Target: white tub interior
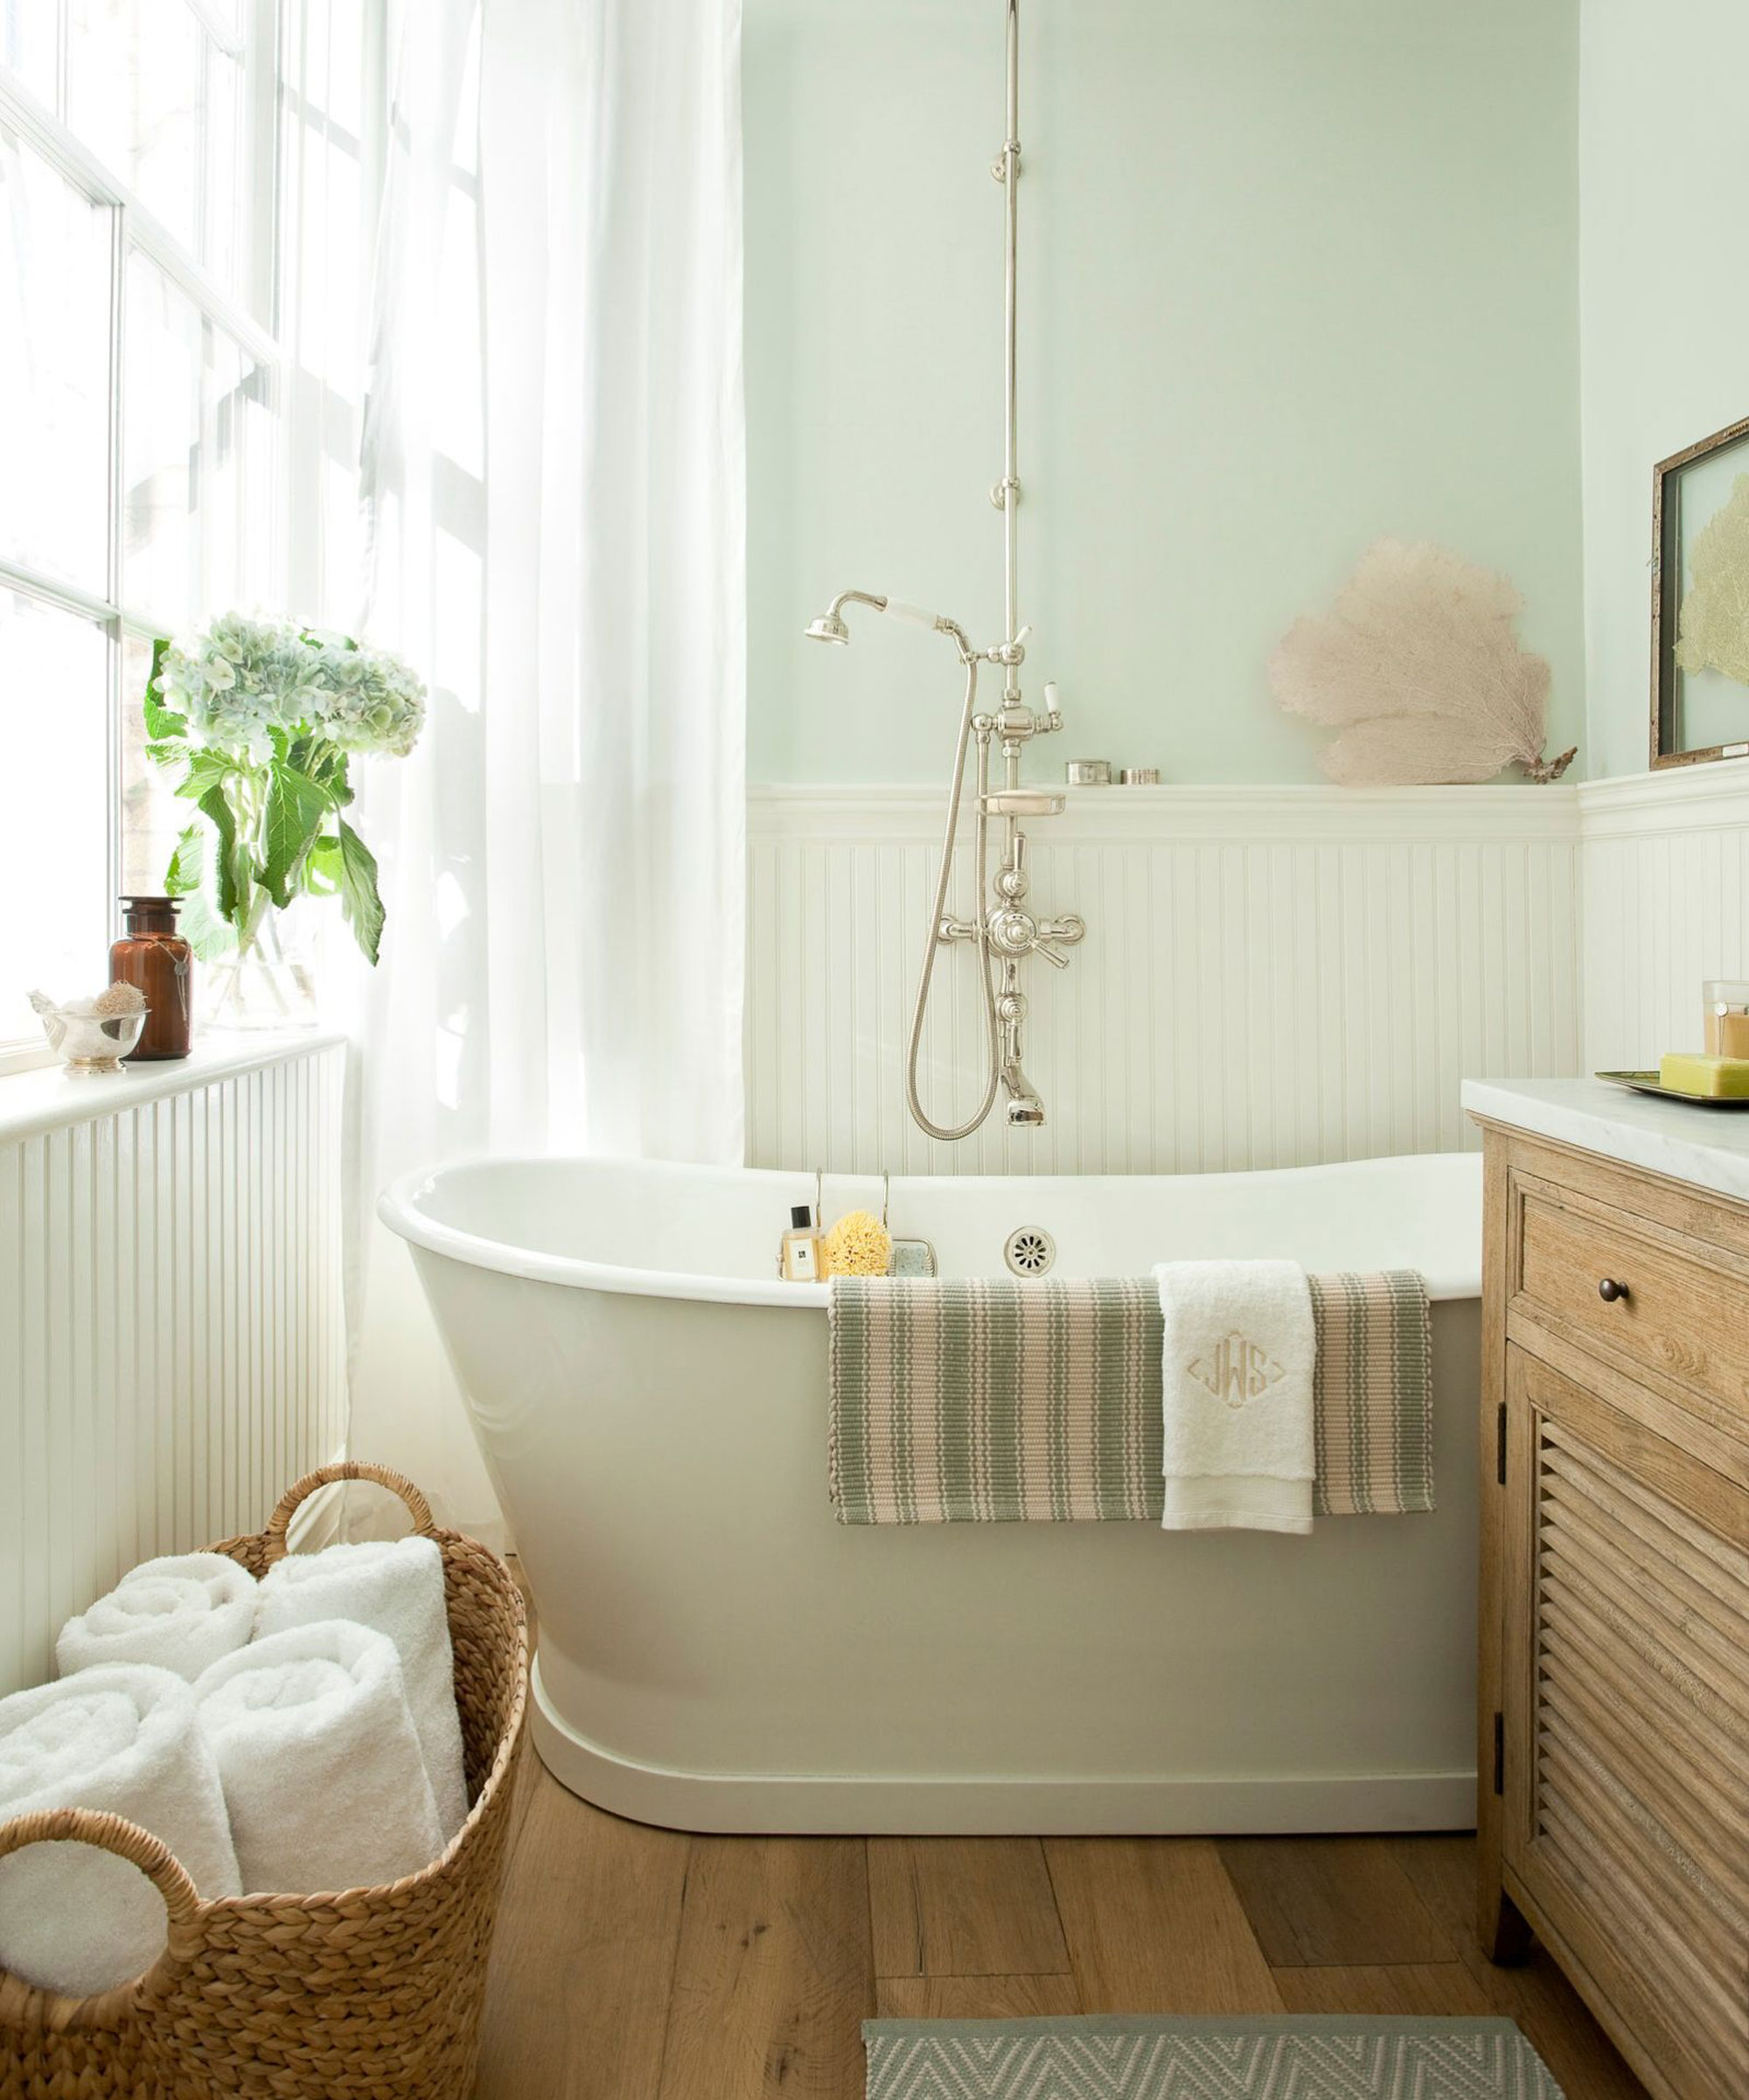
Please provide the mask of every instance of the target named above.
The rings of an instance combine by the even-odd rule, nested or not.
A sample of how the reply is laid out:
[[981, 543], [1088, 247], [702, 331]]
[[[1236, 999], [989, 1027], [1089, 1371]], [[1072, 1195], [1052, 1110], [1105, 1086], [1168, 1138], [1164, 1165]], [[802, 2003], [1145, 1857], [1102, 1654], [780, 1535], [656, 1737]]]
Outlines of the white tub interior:
[[[1002, 1274], [1002, 1245], [1015, 1226], [1041, 1225], [1056, 1239], [1057, 1276], [1133, 1275], [1162, 1260], [1205, 1257], [1297, 1259], [1310, 1269], [1417, 1268], [1437, 1300], [1474, 1296], [1480, 1289], [1481, 1156], [1437, 1155], [1251, 1173], [1172, 1176], [895, 1178], [886, 1192], [879, 1177], [826, 1176], [823, 1206], [826, 1223], [850, 1209], [887, 1210], [894, 1233], [930, 1239], [944, 1276]], [[800, 1307], [824, 1302], [825, 1287], [779, 1283], [775, 1273], [777, 1246], [793, 1204], [813, 1202], [812, 1175], [550, 1158], [498, 1159], [457, 1163], [401, 1183], [388, 1200], [397, 1229], [429, 1250], [517, 1274], [611, 1289]]]

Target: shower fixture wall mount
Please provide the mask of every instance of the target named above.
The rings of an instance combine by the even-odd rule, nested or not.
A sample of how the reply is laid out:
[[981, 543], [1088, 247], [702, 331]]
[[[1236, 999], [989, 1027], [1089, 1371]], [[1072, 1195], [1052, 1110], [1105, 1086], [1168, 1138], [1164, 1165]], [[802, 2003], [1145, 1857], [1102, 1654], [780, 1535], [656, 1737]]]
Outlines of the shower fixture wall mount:
[[[1007, 137], [991, 172], [1004, 189], [1006, 210], [1005, 372], [1006, 443], [1003, 474], [991, 490], [991, 502], [1003, 515], [1005, 555], [1005, 641], [979, 649], [957, 621], [878, 594], [846, 590], [805, 631], [808, 638], [843, 645], [851, 639], [844, 609], [861, 605], [940, 633], [953, 645], [966, 680], [940, 865], [908, 1043], [906, 1096], [914, 1121], [930, 1136], [945, 1141], [964, 1139], [983, 1125], [1002, 1091], [1010, 1127], [1035, 1128], [1046, 1120], [1043, 1102], [1024, 1072], [1022, 1057], [1028, 1000], [1021, 987], [1021, 965], [1035, 955], [1060, 969], [1069, 966], [1064, 949], [1082, 941], [1086, 929], [1080, 917], [1043, 918], [1028, 909], [1028, 841], [1020, 820], [1061, 814], [1065, 798], [1021, 785], [1021, 759], [1028, 742], [1063, 727], [1053, 684], [1045, 684], [1042, 710], [1027, 705], [1021, 680], [1030, 629], [1020, 622], [1018, 605], [1018, 511], [1021, 491], [1018, 471], [1017, 346], [1018, 188], [1022, 164], [1019, 130], [1019, 0], [1007, 0]], [[972, 947], [980, 967], [987, 1066], [982, 1099], [970, 1119], [957, 1127], [937, 1124], [923, 1111], [918, 1085], [922, 1041], [937, 954], [942, 946], [960, 944]], [[948, 902], [968, 759], [975, 748], [976, 915], [966, 920], [949, 916]], [[979, 673], [986, 663], [1002, 671], [1001, 703], [991, 712], [978, 708]], [[1001, 860], [993, 876], [989, 869], [992, 821], [1002, 826]], [[1000, 746], [1002, 783], [992, 784], [993, 753]]]

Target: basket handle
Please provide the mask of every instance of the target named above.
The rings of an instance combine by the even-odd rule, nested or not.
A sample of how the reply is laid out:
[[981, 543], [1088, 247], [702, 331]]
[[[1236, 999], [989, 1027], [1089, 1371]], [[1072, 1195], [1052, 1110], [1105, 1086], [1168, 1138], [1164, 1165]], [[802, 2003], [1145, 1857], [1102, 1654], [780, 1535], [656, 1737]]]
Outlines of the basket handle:
[[415, 1533], [431, 1538], [437, 1531], [430, 1505], [420, 1490], [403, 1476], [389, 1469], [367, 1462], [348, 1461], [313, 1469], [285, 1493], [269, 1517], [262, 1537], [269, 1566], [285, 1555], [287, 1529], [297, 1508], [315, 1491], [335, 1483], [351, 1480], [370, 1481], [390, 1490], [405, 1503], [412, 1517]]
[[0, 1824], [0, 1859], [37, 1843], [69, 1841], [87, 1844], [117, 1855], [135, 1866], [152, 1882], [164, 1903], [167, 1914], [167, 1951], [182, 1958], [193, 1955], [200, 1943], [198, 1922], [202, 1902], [189, 1875], [168, 1847], [143, 1828], [117, 1815], [76, 1807], [35, 1811]]

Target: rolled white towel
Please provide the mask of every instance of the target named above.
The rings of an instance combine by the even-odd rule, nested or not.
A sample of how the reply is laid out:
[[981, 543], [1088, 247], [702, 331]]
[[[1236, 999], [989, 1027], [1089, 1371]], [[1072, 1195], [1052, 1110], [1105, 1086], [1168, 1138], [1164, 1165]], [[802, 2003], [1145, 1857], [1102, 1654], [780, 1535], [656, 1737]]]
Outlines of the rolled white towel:
[[[119, 1815], [142, 1826], [167, 1845], [205, 1898], [235, 1896], [242, 1891], [217, 1770], [199, 1728], [193, 1688], [169, 1670], [136, 1664], [99, 1666], [0, 1701], [0, 1822], [54, 1808], [80, 1808]], [[128, 1861], [85, 1844], [68, 1842], [32, 1845], [0, 1860], [0, 1964], [31, 1983], [73, 1995], [90, 1995], [129, 1981], [156, 1962], [166, 1937], [164, 1905], [156, 1888]]]
[[221, 1657], [247, 1644], [254, 1630], [257, 1584], [247, 1569], [223, 1554], [199, 1552], [150, 1559], [132, 1570], [115, 1587], [61, 1628], [56, 1648], [58, 1671], [63, 1677], [104, 1664], [146, 1664], [169, 1669], [192, 1682]]
[[387, 1636], [338, 1620], [287, 1629], [221, 1659], [193, 1687], [199, 1725], [218, 1767], [245, 1891], [310, 1894], [387, 1883], [422, 1868], [438, 1855], [445, 1842], [407, 1700], [395, 1645]]
[[412, 1536], [394, 1541], [337, 1545], [313, 1555], [288, 1556], [271, 1567], [259, 1587], [256, 1637], [293, 1626], [334, 1619], [350, 1620], [388, 1636], [400, 1654], [407, 1698], [424, 1757], [445, 1842], [461, 1828], [468, 1810], [442, 1557], [435, 1540]]

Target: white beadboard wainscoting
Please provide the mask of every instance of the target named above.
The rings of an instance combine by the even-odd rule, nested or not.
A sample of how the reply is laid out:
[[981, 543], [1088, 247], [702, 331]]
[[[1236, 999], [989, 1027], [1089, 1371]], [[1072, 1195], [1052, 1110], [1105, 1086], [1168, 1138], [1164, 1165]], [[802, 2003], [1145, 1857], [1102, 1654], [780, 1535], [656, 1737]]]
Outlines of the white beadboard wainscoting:
[[[1064, 972], [1034, 959], [1024, 973], [1033, 1007], [1025, 1064], [1049, 1112], [1043, 1130], [1009, 1134], [997, 1113], [976, 1137], [954, 1146], [929, 1141], [909, 1120], [902, 1092], [905, 1043], [939, 848], [944, 796], [938, 789], [753, 788], [749, 799], [749, 1151], [754, 1164], [862, 1172], [1200, 1172], [1460, 1148], [1474, 1141], [1458, 1099], [1463, 1076], [1571, 1074], [1580, 1054], [1580, 801], [1563, 786], [1360, 791], [1319, 787], [1071, 790], [1064, 815], [1032, 823], [1032, 907], [1043, 916], [1080, 912], [1090, 931]], [[926, 1104], [937, 1120], [960, 1120], [972, 1105], [982, 1049], [972, 952], [944, 950], [923, 1066]], [[965, 910], [972, 882], [969, 819], [952, 908]]]
[[1726, 760], [1585, 785], [1580, 789], [1585, 931], [1583, 961], [1585, 1070], [1655, 1066], [1664, 1050], [1702, 1047], [1702, 981], [1712, 978], [1749, 980], [1749, 762]]
[[56, 1629], [138, 1560], [259, 1527], [290, 1482], [334, 1455], [345, 1435], [345, 1357], [340, 1265], [343, 1044], [315, 1035], [254, 1048], [199, 1050], [186, 1065], [136, 1066], [120, 1078], [68, 1080], [55, 1070], [0, 1078], [0, 1695], [50, 1676]]

